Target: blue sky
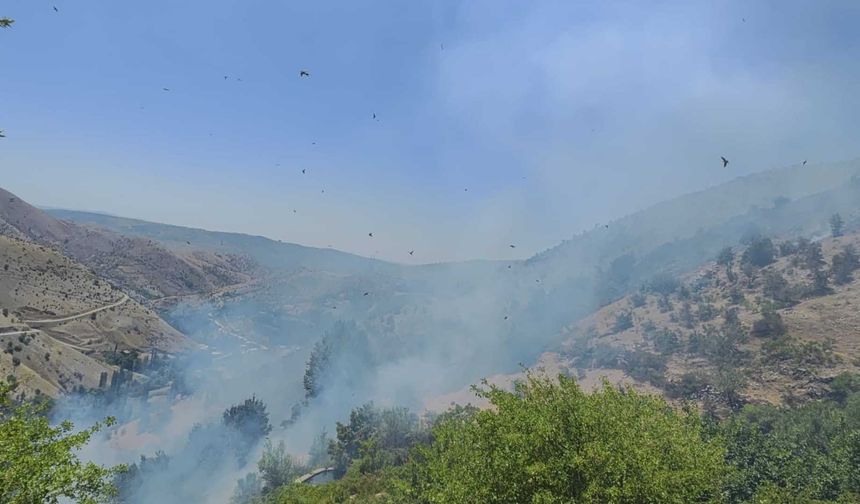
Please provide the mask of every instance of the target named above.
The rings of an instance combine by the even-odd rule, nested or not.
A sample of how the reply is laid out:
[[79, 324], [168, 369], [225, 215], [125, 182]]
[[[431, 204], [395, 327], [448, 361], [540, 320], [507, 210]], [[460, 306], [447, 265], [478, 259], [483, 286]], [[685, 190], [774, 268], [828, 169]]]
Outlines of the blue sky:
[[[850, 1], [695, 2], [333, 1], [208, 0], [118, 2], [111, 0], [5, 0], [0, 14], [17, 19], [13, 28], [0, 32], [0, 124], [7, 136], [0, 143], [0, 185], [37, 204], [99, 211], [163, 222], [250, 233], [406, 262], [527, 256], [602, 222], [676, 195], [775, 166], [858, 157], [860, 4]], [[733, 161], [725, 171], [719, 164], [721, 154]]]

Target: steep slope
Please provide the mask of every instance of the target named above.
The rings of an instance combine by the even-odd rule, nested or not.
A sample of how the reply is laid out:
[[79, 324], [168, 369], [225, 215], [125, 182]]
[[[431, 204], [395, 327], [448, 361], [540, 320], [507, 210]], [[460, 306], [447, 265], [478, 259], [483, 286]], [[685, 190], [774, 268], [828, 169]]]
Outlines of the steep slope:
[[150, 240], [126, 237], [103, 229], [83, 226], [72, 222], [60, 221], [0, 188], [0, 233], [55, 248], [64, 254], [80, 262], [141, 300], [204, 292], [229, 285], [250, 281], [260, 270], [251, 260], [242, 257], [192, 250], [176, 253]]
[[193, 347], [190, 341], [152, 312], [80, 264], [45, 246], [0, 235], [0, 343], [4, 351], [0, 360], [0, 374], [15, 376], [25, 392], [40, 392], [54, 396], [80, 387], [99, 388], [101, 373], [111, 373], [116, 369], [102, 362], [105, 355], [116, 350], [156, 350], [172, 352]]
[[722, 254], [721, 264], [710, 263], [681, 279], [662, 277], [641, 291], [606, 306], [568, 329], [562, 355], [571, 372], [583, 376], [613, 369], [614, 377], [657, 388], [674, 398], [699, 400], [710, 407], [737, 407], [745, 402], [791, 402], [824, 396], [831, 381], [842, 372], [860, 372], [860, 318], [856, 308], [860, 302], [860, 282], [852, 274], [860, 265], [855, 251], [860, 244], [860, 234], [812, 242], [805, 240], [781, 242], [775, 245], [776, 260], [756, 258], [759, 251], [769, 248], [767, 240], [753, 241], [743, 254]]

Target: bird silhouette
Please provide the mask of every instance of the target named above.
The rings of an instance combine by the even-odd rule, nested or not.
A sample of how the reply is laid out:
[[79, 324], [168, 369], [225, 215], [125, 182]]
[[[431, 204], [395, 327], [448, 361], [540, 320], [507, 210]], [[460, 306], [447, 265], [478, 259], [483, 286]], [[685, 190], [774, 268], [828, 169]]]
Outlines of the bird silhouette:
[[409, 251], [409, 255], [412, 256], [414, 254], [414, 250], [410, 250], [412, 251]]
[[5, 134], [3, 130], [0, 130], [0, 138], [5, 138]]
[[302, 173], [305, 174], [306, 173], [306, 169], [302, 169]]
[[228, 79], [228, 76], [224, 75], [226, 76], [223, 76], [223, 79], [226, 80]]
[[377, 115], [374, 113], [373, 112], [372, 116], [375, 121], [377, 119]]
[[309, 77], [310, 75], [310, 73], [309, 72], [305, 70], [301, 70], [300, 73], [300, 77]]
[[508, 315], [504, 316], [504, 320], [508, 320], [508, 316], [506, 316]]
[[368, 296], [369, 294], [369, 292], [364, 292], [363, 296]]
[[725, 168], [729, 163], [729, 162], [726, 158], [721, 156], [721, 159], [723, 163], [723, 167]]
[[53, 9], [55, 12], [59, 12], [58, 8], [55, 6], [53, 6]]
[[5, 28], [9, 28], [15, 22], [14, 20], [9, 18], [3, 17], [4, 18], [0, 18], [0, 27]]
[[512, 249], [515, 249], [516, 247], [516, 246], [512, 244], [508, 246]]
[[170, 91], [170, 89], [165, 87], [164, 86], [163, 91]]
[[368, 232], [368, 236], [372, 238], [373, 237], [373, 233], [371, 231], [369, 234]]
[[609, 227], [609, 225], [608, 224], [604, 224], [604, 226], [607, 230]]
[[807, 160], [803, 160], [802, 165], [803, 166], [805, 166], [807, 164]]
[[191, 242], [190, 241], [186, 241], [187, 246], [188, 245], [191, 245]]

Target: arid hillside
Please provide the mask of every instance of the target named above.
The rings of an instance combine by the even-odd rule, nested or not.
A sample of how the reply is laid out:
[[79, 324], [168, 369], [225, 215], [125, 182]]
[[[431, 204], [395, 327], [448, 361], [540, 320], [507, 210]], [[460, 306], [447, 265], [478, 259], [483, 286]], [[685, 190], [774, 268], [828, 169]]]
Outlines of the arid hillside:
[[106, 386], [102, 373], [111, 376], [116, 368], [105, 363], [108, 355], [130, 350], [174, 352], [192, 346], [191, 342], [154, 313], [79, 263], [46, 246], [7, 236], [0, 236], [0, 344], [4, 352], [0, 355], [0, 373], [4, 376], [14, 376], [21, 386], [20, 391], [29, 395], [38, 392], [54, 396], [82, 387], [87, 389]]
[[201, 293], [248, 281], [260, 272], [255, 262], [244, 256], [192, 249], [171, 250], [149, 239], [128, 237], [103, 229], [59, 220], [8, 192], [0, 189], [0, 234], [30, 241], [42, 245], [49, 246], [76, 260], [140, 300]]
[[724, 249], [717, 260], [682, 278], [658, 275], [636, 292], [608, 305], [568, 329], [563, 351], [558, 356], [572, 373], [590, 379], [603, 374], [617, 381], [629, 381], [645, 388], [661, 390], [674, 399], [699, 401], [709, 407], [737, 407], [746, 402], [787, 403], [821, 397], [828, 393], [830, 384], [842, 373], [860, 371], [860, 281], [853, 276], [860, 263], [856, 251], [860, 245], [860, 233], [813, 242], [803, 239], [782, 242], [758, 236], [736, 250]]

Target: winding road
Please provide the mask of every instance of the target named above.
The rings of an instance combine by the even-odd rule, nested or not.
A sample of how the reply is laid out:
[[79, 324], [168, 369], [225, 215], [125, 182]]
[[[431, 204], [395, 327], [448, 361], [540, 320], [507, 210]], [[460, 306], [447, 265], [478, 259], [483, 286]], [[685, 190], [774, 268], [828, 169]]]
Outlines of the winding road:
[[122, 305], [129, 300], [129, 296], [123, 293], [123, 297], [118, 301], [114, 303], [80, 313], [64, 317], [51, 319], [31, 320], [23, 320], [20, 322], [31, 326], [35, 324], [46, 324], [63, 323], [81, 318], [106, 310]]

